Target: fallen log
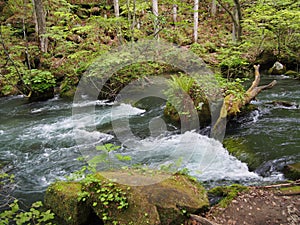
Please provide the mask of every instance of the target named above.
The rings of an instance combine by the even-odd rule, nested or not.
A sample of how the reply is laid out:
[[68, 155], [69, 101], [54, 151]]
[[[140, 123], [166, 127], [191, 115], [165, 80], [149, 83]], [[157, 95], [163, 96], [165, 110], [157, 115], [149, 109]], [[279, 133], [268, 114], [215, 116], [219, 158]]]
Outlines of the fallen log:
[[258, 86], [260, 82], [260, 78], [261, 76], [259, 70], [260, 65], [254, 65], [255, 72], [255, 77], [253, 82], [249, 89], [245, 92], [244, 96], [242, 99], [238, 98], [233, 94], [231, 94], [227, 95], [224, 99], [223, 105], [220, 112], [220, 115], [213, 128], [213, 132], [217, 137], [219, 132], [220, 133], [224, 126], [223, 122], [225, 118], [236, 115], [241, 111], [242, 107], [248, 105], [262, 90], [269, 89], [275, 86], [277, 82], [278, 81], [274, 80], [270, 83], [266, 85], [260, 86]]
[[297, 180], [297, 181], [289, 183], [274, 184], [272, 185], [264, 186], [264, 188], [276, 188], [289, 187], [296, 186], [300, 186], [300, 180]]
[[228, 116], [232, 115], [236, 115], [240, 111], [242, 107], [250, 103], [262, 90], [269, 89], [276, 85], [277, 81], [275, 80], [274, 80], [270, 83], [268, 85], [258, 86], [260, 82], [260, 74], [259, 69], [260, 65], [254, 65], [255, 73], [255, 78], [250, 87], [245, 93], [244, 98], [242, 99], [236, 99], [236, 97], [232, 94], [226, 96], [224, 100], [225, 105], [227, 113]]

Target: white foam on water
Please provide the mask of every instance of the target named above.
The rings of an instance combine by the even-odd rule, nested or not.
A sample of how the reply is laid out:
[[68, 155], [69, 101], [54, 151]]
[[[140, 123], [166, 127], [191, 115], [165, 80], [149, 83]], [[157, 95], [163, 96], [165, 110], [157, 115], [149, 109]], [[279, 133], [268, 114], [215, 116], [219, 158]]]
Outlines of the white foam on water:
[[115, 104], [111, 102], [110, 102], [107, 100], [95, 100], [93, 101], [88, 100], [78, 103], [73, 103], [72, 107], [81, 107], [96, 106], [107, 106]]
[[145, 111], [145, 110], [134, 107], [129, 104], [127, 104], [121, 103], [120, 105], [113, 107], [113, 109], [112, 114], [114, 118], [120, 118], [128, 116], [139, 115], [144, 113]]
[[132, 159], [132, 164], [139, 163], [147, 166], [151, 168], [160, 169], [161, 166], [173, 165], [177, 165], [178, 169], [187, 168], [193, 176], [202, 181], [227, 179], [225, 180], [236, 180], [261, 179], [258, 175], [252, 172], [249, 172], [247, 165], [229, 154], [227, 150], [223, 147], [221, 143], [206, 136], [204, 136], [194, 132], [188, 132], [178, 135], [174, 135], [167, 137], [152, 139], [154, 138], [148, 138], [135, 143], [136, 149], [129, 149], [122, 154], [125, 155], [130, 155]]

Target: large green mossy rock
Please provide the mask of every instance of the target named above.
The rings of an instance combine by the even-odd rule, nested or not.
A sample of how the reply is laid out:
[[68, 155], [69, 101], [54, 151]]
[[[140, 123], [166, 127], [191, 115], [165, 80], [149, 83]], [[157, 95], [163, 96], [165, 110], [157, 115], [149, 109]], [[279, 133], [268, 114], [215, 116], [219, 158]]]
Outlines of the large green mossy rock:
[[284, 167], [283, 172], [286, 178], [293, 180], [297, 180], [300, 179], [300, 162], [292, 164], [291, 164]]
[[[187, 217], [186, 215], [193, 213], [198, 213], [206, 209], [209, 205], [209, 203], [205, 189], [197, 182], [184, 175], [176, 174], [161, 182], [150, 185], [142, 186], [129, 186], [117, 183], [103, 177], [100, 173], [96, 173], [80, 183], [60, 182], [55, 183], [48, 188], [46, 196], [46, 205], [53, 210], [56, 214], [64, 219], [69, 224], [81, 224], [88, 219], [89, 210], [93, 210], [96, 215], [102, 220], [104, 224], [149, 224], [153, 225], [157, 224], [168, 225], [168, 224], [177, 225], [183, 224]], [[113, 172], [117, 178], [119, 173], [125, 173], [123, 172]], [[84, 201], [80, 200], [79, 196], [85, 196]], [[135, 174], [132, 174], [132, 179], [135, 179]], [[70, 185], [74, 191], [70, 191]], [[81, 217], [81, 222], [79, 219], [79, 214]], [[75, 218], [70, 220], [67, 218]]]
[[61, 182], [56, 182], [49, 186], [46, 192], [45, 197], [45, 206], [49, 208], [59, 217], [64, 220], [67, 224], [74, 225], [86, 224], [91, 212], [91, 208], [88, 205], [81, 201], [77, 201], [79, 197], [82, 192], [82, 185], [77, 182], [65, 182], [59, 181]]
[[181, 175], [175, 175], [160, 183], [152, 185], [139, 187], [135, 188], [136, 192], [142, 192], [147, 200], [150, 204], [155, 206], [158, 212], [161, 224], [172, 224], [177, 225], [183, 224], [186, 219], [186, 215], [191, 214], [195, 214], [208, 208], [209, 204], [205, 189], [197, 182], [192, 180], [185, 176]]

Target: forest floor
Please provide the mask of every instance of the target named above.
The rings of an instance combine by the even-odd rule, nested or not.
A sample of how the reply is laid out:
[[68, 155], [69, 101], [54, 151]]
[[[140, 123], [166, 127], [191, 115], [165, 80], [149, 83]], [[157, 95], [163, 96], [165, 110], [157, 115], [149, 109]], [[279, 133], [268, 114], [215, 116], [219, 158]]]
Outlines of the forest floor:
[[[300, 224], [300, 186], [295, 186], [293, 187], [276, 189], [272, 188], [258, 187], [251, 187], [248, 191], [240, 193], [226, 208], [221, 208], [217, 205], [212, 207], [205, 217], [213, 223], [224, 225], [268, 225], [266, 224], [275, 225], [296, 225]], [[204, 225], [195, 219], [194, 220], [190, 220], [189, 225]]]

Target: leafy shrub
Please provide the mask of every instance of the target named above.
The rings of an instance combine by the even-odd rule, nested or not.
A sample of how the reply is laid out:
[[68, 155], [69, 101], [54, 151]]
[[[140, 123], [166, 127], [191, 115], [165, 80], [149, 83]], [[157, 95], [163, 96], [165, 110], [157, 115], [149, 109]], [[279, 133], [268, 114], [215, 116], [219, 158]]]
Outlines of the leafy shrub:
[[40, 201], [34, 202], [29, 210], [30, 211], [24, 211], [20, 209], [19, 201], [10, 195], [12, 190], [14, 187], [14, 175], [7, 174], [2, 168], [0, 171], [0, 196], [5, 198], [0, 201], [1, 207], [2, 207], [7, 209], [0, 213], [0, 225], [14, 225], [12, 224], [20, 225], [26, 224], [47, 225], [52, 225], [51, 220], [54, 219], [54, 214], [50, 210], [44, 211], [39, 211], [44, 204]]
[[51, 72], [47, 71], [43, 71], [35, 69], [29, 71], [24, 75], [23, 80], [24, 78], [24, 83], [29, 86], [32, 90], [33, 91], [37, 92], [41, 92], [41, 93], [55, 86], [56, 82], [54, 77]]
[[28, 224], [32, 223], [38, 225], [52, 225], [52, 222], [50, 222], [54, 217], [54, 213], [53, 213], [49, 210], [42, 212], [39, 210], [43, 205], [44, 204], [40, 201], [33, 203], [29, 211], [25, 212], [20, 210], [18, 200], [15, 200], [14, 202], [9, 205], [9, 209], [4, 211], [0, 215], [0, 223], [4, 225], [14, 224], [19, 225]]

